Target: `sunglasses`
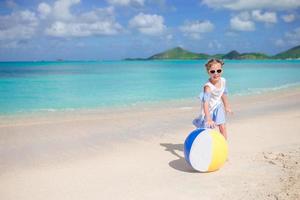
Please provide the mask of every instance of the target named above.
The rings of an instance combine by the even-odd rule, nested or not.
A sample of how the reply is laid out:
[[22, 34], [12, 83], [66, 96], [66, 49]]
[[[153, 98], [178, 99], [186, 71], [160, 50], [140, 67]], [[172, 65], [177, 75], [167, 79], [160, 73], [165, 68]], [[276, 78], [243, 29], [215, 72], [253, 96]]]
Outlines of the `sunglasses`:
[[219, 75], [222, 71], [222, 69], [217, 69], [219, 70], [210, 70], [209, 73], [213, 74], [218, 73]]

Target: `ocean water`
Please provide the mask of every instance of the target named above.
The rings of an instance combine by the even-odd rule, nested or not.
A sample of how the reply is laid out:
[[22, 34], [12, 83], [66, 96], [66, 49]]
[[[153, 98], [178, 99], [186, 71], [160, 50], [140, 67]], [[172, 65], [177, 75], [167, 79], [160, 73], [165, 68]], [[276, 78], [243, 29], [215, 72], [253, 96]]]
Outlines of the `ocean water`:
[[[23, 113], [29, 113], [43, 111], [58, 111], [84, 109], [124, 107], [145, 103], [196, 98], [202, 90], [202, 85], [207, 81], [208, 77], [204, 67], [205, 61], [97, 61], [89, 62], [85, 61], [67, 62], [0, 62], [0, 115]], [[246, 95], [295, 86], [300, 86], [300, 60], [246, 60], [238, 61], [226, 60], [225, 62], [223, 75], [227, 80], [229, 95]]]

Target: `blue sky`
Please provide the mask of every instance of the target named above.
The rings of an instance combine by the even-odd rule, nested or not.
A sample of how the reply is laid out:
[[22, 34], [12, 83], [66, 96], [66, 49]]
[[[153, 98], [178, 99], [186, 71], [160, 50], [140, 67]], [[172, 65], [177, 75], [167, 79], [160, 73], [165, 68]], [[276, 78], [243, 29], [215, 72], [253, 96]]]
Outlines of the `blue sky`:
[[262, 52], [272, 55], [288, 49], [295, 46], [300, 45], [300, 0], [294, 0], [151, 0], [46, 0], [42, 1], [34, 0], [21, 1], [17, 0], [0, 0], [0, 61], [29, 60], [54, 60], [58, 59], [75, 60], [102, 60], [121, 59], [129, 57], [147, 57], [170, 48], [180, 46], [193, 52], [214, 54], [219, 53], [226, 53], [232, 50], [236, 50], [242, 53], [249, 52]]

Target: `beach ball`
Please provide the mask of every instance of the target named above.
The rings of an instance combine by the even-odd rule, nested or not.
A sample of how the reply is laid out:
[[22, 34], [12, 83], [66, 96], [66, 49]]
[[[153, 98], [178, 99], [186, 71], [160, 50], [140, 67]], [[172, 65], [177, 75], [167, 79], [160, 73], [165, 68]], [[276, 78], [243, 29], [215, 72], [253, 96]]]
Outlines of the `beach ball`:
[[211, 129], [203, 129], [199, 128], [190, 133], [186, 139], [184, 145], [184, 152], [185, 158], [188, 164], [194, 169], [201, 172], [210, 172], [218, 170], [225, 162], [227, 160], [228, 152], [228, 148], [226, 140], [222, 134], [215, 130]]

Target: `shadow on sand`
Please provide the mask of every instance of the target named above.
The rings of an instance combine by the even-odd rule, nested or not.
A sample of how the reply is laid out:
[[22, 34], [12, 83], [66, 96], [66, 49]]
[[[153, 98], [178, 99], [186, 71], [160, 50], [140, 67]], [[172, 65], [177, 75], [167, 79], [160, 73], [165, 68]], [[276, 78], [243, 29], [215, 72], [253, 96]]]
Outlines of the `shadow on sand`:
[[176, 157], [178, 158], [169, 162], [169, 166], [173, 168], [174, 169], [185, 172], [193, 173], [197, 173], [197, 171], [196, 171], [189, 166], [184, 157], [177, 153], [179, 151], [183, 152], [184, 150], [183, 144], [180, 144], [164, 143], [159, 144], [164, 147], [165, 147], [165, 151], [167, 151], [169, 152]]

